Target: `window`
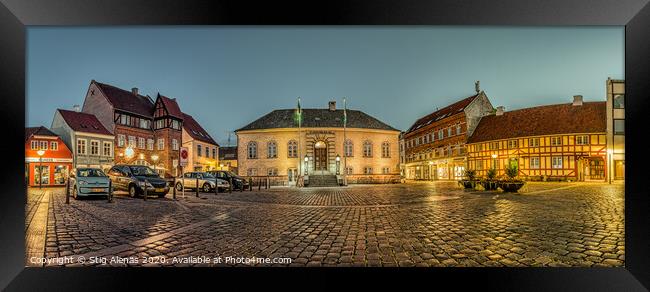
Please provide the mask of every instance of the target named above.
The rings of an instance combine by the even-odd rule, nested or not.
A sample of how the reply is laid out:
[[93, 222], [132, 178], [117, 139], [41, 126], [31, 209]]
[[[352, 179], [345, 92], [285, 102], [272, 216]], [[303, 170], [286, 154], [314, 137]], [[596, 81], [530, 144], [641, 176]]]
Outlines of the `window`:
[[151, 128], [150, 127], [150, 121], [146, 119], [140, 119], [140, 128], [147, 129]]
[[197, 147], [197, 156], [201, 157], [202, 155], [202, 145], [198, 144]]
[[477, 151], [483, 151], [483, 144], [478, 144], [477, 147]]
[[540, 166], [540, 158], [538, 157], [531, 157], [530, 160], [530, 168], [533, 169], [538, 169]]
[[452, 136], [452, 128], [450, 127], [447, 129], [448, 131], [447, 130], [448, 134], [447, 136], [449, 137]]
[[372, 143], [369, 141], [365, 141], [363, 145], [363, 156], [366, 157], [372, 157]]
[[499, 142], [492, 142], [488, 144], [489, 150], [498, 150], [499, 148]]
[[346, 175], [352, 175], [353, 171], [352, 167], [346, 167], [345, 169]]
[[147, 150], [153, 150], [154, 148], [154, 140], [152, 139], [148, 139], [147, 142]]
[[288, 142], [287, 149], [287, 156], [290, 158], [294, 158], [298, 157], [297, 150], [297, 143], [295, 140], [291, 140]]
[[622, 135], [625, 134], [624, 124], [624, 120], [620, 119], [616, 119], [615, 121], [614, 119], [614, 134], [618, 134]]
[[417, 137], [419, 138], [415, 141], [417, 141], [417, 145], [423, 144], [422, 141], [423, 143], [423, 138], [421, 137]]
[[145, 138], [139, 137], [138, 138], [138, 148], [141, 149], [145, 149]]
[[613, 108], [618, 109], [623, 109], [624, 107], [624, 95], [620, 94], [621, 95], [615, 95], [613, 98]]
[[86, 145], [87, 141], [84, 139], [77, 139], [77, 154], [85, 155], [87, 153], [86, 149]]
[[172, 139], [172, 150], [179, 150], [179, 144], [177, 139]]
[[364, 174], [372, 174], [372, 168], [370, 167], [364, 167]]
[[424, 142], [424, 144], [428, 143], [428, 135], [424, 135], [426, 136], [423, 136]]
[[47, 150], [48, 148], [48, 141], [40, 141], [39, 144], [39, 148], [43, 150]]
[[518, 140], [509, 140], [508, 143], [508, 147], [509, 149], [513, 149], [518, 148]]
[[382, 143], [382, 157], [385, 158], [389, 158], [390, 156], [390, 145], [388, 141]]
[[50, 149], [52, 150], [56, 150], [54, 151], [58, 150], [58, 142], [54, 142], [54, 141], [50, 143]]
[[90, 155], [97, 156], [99, 155], [99, 141], [93, 140], [91, 140], [90, 145]]
[[136, 146], [136, 137], [132, 136], [129, 136], [128, 139], [128, 146], [132, 148], [135, 148]]
[[31, 150], [37, 150], [39, 146], [38, 147], [39, 143], [38, 142], [40, 141], [32, 140], [31, 143]]
[[175, 129], [180, 130], [180, 125], [179, 121], [175, 120], [172, 120], [172, 128]]
[[562, 168], [563, 166], [563, 161], [562, 156], [553, 156], [552, 159], [552, 168]]
[[540, 139], [538, 138], [530, 138], [529, 141], [529, 147], [539, 147], [540, 143]]
[[477, 160], [476, 163], [476, 169], [478, 170], [482, 170], [483, 168], [483, 160]]
[[257, 174], [257, 169], [253, 168], [249, 168], [248, 170], [247, 168], [247, 175], [250, 176], [256, 176]]
[[456, 127], [456, 134], [459, 135], [461, 134], [461, 126], [459, 123]]
[[278, 171], [277, 168], [271, 168], [267, 169], [267, 175], [270, 176], [276, 176], [278, 175]]
[[120, 114], [120, 124], [125, 125], [129, 125], [130, 123], [130, 116], [122, 114], [121, 116]]
[[164, 150], [165, 146], [165, 142], [164, 138], [159, 138], [157, 141], [157, 149], [160, 150]]
[[216, 147], [212, 149], [212, 158], [215, 159], [216, 159], [217, 153], [217, 149]]
[[253, 141], [252, 141], [248, 143], [247, 148], [247, 155], [248, 159], [256, 159], [257, 157], [257, 143]]
[[353, 155], [353, 144], [351, 140], [349, 139], [347, 139], [344, 144], [344, 155], [347, 157], [352, 157]]
[[210, 157], [210, 148], [206, 146], [205, 151], [205, 157], [208, 158]]
[[576, 136], [576, 145], [588, 145], [589, 143], [589, 136], [587, 135], [582, 135], [580, 136]]
[[267, 143], [267, 158], [277, 158], [277, 145], [275, 141], [271, 141]]
[[112, 156], [112, 143], [110, 142], [105, 141], [104, 143], [103, 141], [103, 150], [102, 155], [105, 156]]
[[388, 167], [384, 167], [383, 169], [382, 167], [382, 173], [385, 174], [389, 174], [389, 172], [390, 172]]
[[443, 131], [441, 128], [438, 132], [438, 140], [442, 140], [443, 138]]
[[561, 146], [562, 144], [562, 138], [560, 137], [551, 137], [551, 146]]
[[430, 137], [430, 141], [433, 142], [435, 141], [435, 135], [432, 131], [429, 135]]
[[121, 134], [118, 134], [118, 147], [124, 147], [125, 145], [125, 135]]

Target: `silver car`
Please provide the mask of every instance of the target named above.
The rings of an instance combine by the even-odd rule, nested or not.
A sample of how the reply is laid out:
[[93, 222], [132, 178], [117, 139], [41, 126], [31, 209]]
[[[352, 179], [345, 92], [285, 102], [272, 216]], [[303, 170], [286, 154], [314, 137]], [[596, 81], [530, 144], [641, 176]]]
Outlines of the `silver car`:
[[107, 196], [109, 191], [108, 188], [110, 179], [101, 169], [95, 168], [78, 168], [70, 174], [70, 189], [72, 197], [76, 199], [81, 197], [100, 196]]
[[204, 192], [213, 192], [216, 183], [219, 190], [226, 190], [231, 187], [228, 182], [222, 179], [217, 178], [213, 175], [209, 173], [203, 172], [188, 172], [183, 175], [183, 177], [179, 178], [176, 183], [175, 187], [177, 191], [182, 191], [184, 186], [185, 189], [197, 189], [197, 177], [198, 179], [198, 187]]

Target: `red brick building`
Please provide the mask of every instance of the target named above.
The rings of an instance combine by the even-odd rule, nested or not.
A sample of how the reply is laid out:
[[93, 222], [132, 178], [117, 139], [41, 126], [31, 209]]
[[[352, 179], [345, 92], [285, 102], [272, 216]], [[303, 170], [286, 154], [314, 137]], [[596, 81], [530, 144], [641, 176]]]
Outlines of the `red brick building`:
[[[26, 178], [28, 186], [63, 186], [70, 170], [72, 169], [73, 156], [70, 150], [59, 136], [42, 126], [38, 127], [25, 128], [25, 164]], [[39, 150], [43, 150], [43, 156], [37, 154]]]
[[99, 121], [115, 136], [115, 164], [132, 164], [147, 165], [152, 167], [165, 176], [172, 176], [179, 173], [178, 169], [173, 166], [178, 163], [179, 152], [182, 136], [182, 114], [176, 100], [158, 94], [155, 102], [151, 97], [140, 95], [136, 87], [129, 91], [92, 80], [85, 98], [82, 111], [96, 116]]

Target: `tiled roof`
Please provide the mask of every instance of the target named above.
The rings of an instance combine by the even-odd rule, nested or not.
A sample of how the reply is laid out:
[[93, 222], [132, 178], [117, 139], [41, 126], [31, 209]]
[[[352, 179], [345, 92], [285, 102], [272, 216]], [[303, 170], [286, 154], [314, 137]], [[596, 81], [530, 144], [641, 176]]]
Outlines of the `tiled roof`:
[[407, 133], [414, 131], [421, 128], [434, 122], [456, 114], [462, 112], [479, 94], [474, 95], [470, 96], [443, 108], [433, 112], [417, 120], [406, 132]]
[[45, 136], [49, 136], [58, 137], [58, 135], [54, 133], [45, 127], [44, 126], [40, 126], [38, 127], [26, 127], [25, 130], [25, 141], [26, 141], [33, 135]]
[[585, 102], [580, 106], [573, 106], [571, 103], [540, 106], [505, 112], [501, 116], [493, 115], [482, 117], [477, 127], [473, 133], [468, 139], [468, 143], [473, 143], [519, 137], [560, 134], [579, 133], [602, 133], [606, 132], [606, 102]]
[[187, 114], [182, 113], [183, 124], [183, 128], [192, 138], [203, 142], [208, 143], [219, 146], [215, 140], [209, 135], [193, 117]]
[[167, 110], [169, 115], [178, 118], [183, 119], [183, 113], [182, 113], [178, 104], [175, 98], [169, 98], [165, 96], [158, 94], [158, 98], [161, 98], [162, 102]]
[[107, 135], [112, 135], [101, 123], [94, 115], [86, 113], [66, 110], [62, 109], [57, 109], [66, 123], [73, 131]]
[[231, 147], [220, 147], [219, 150], [219, 160], [236, 160], [237, 158], [237, 149], [236, 145]]
[[[297, 128], [298, 126], [295, 116], [295, 109], [283, 109], [279, 110], [275, 110], [267, 114], [247, 125], [237, 130], [238, 131], [261, 129], [280, 128]], [[303, 109], [303, 117], [301, 127], [309, 128], [326, 127], [343, 127], [343, 110], [337, 110], [331, 111], [328, 109]], [[355, 110], [347, 110], [347, 128], [354, 128], [376, 129], [398, 131], [398, 130], [361, 111]]]
[[135, 95], [130, 91], [125, 90], [106, 84], [92, 80], [97, 84], [114, 108], [120, 110], [137, 114], [146, 117], [152, 117], [154, 109], [154, 105], [150, 98], [139, 94]]

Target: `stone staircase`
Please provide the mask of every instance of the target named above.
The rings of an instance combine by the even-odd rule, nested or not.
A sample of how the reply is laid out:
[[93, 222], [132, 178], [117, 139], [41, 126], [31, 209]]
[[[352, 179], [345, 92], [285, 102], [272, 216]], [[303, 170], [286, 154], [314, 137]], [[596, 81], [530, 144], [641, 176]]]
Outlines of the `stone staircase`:
[[310, 175], [309, 178], [308, 187], [332, 187], [339, 186], [338, 183], [336, 175]]

